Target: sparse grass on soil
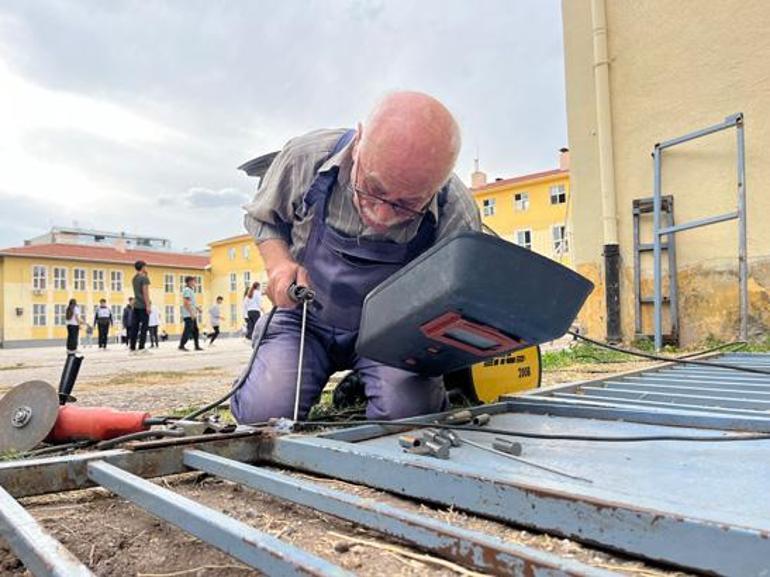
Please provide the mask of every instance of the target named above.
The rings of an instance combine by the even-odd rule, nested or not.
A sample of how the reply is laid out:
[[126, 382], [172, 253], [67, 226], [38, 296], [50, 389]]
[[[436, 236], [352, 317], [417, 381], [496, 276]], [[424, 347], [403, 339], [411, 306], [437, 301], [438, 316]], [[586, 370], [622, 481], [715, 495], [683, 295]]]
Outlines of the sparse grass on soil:
[[112, 376], [100, 383], [109, 386], [132, 385], [142, 386], [143, 385], [180, 383], [184, 381], [188, 381], [192, 378], [203, 377], [211, 377], [222, 373], [221, 369], [217, 367], [206, 367], [193, 371], [155, 371], [123, 372]]

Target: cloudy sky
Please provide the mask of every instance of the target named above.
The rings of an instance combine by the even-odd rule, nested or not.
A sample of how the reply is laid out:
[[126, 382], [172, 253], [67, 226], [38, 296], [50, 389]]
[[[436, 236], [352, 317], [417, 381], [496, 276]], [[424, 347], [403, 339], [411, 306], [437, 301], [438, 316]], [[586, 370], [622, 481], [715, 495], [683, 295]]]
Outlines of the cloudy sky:
[[254, 194], [255, 182], [235, 169], [246, 160], [281, 147], [288, 138], [316, 128], [354, 126], [382, 93], [395, 89], [416, 89], [436, 95], [454, 112], [462, 128], [464, 143], [456, 172], [467, 182], [478, 149], [482, 168], [494, 179], [555, 167], [558, 149], [567, 143], [560, 13], [559, 0], [242, 0], [112, 1], [2, 0], [0, 10], [0, 247], [17, 245], [55, 225], [73, 225], [167, 237], [177, 249], [201, 250], [209, 241], [242, 232], [240, 206]]

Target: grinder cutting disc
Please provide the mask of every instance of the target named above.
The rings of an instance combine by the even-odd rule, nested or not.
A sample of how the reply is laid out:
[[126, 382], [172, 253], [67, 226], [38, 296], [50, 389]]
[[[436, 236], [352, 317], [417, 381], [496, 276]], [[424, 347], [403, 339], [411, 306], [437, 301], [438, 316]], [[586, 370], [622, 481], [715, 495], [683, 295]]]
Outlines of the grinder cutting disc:
[[13, 451], [25, 451], [33, 448], [45, 439], [53, 428], [59, 412], [59, 401], [58, 394], [55, 388], [47, 382], [39, 380], [25, 382], [11, 389], [0, 401], [0, 452]]

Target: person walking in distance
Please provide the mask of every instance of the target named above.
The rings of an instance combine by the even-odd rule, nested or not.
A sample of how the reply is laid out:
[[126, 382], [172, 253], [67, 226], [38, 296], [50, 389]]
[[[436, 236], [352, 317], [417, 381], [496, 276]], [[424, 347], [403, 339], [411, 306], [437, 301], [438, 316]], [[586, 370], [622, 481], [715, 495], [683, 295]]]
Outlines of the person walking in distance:
[[96, 326], [98, 335], [98, 348], [106, 350], [110, 327], [113, 325], [113, 317], [111, 309], [106, 305], [106, 299], [102, 298], [99, 302], [99, 306], [95, 313], [93, 324]]
[[158, 348], [158, 331], [160, 320], [160, 316], [158, 311], [158, 307], [151, 307], [148, 317], [148, 326], [150, 341], [150, 347]]
[[242, 303], [243, 330], [243, 335], [248, 339], [252, 338], [248, 333], [248, 313], [249, 297], [248, 295], [251, 287], [247, 285], [244, 292]]
[[129, 297], [128, 304], [124, 308], [122, 314], [123, 338], [122, 343], [128, 345], [129, 341], [129, 335], [133, 324], [134, 316], [134, 310], [133, 306], [134, 302], [134, 297]]
[[133, 312], [134, 310], [133, 323], [129, 332], [129, 347], [132, 352], [137, 350], [137, 340], [138, 342], [138, 350], [145, 351], [145, 346], [148, 329], [148, 316], [152, 309], [149, 294], [150, 281], [145, 261], [139, 260], [135, 262], [134, 266], [137, 271], [132, 280], [134, 295]]
[[254, 328], [261, 314], [261, 304], [262, 296], [259, 282], [254, 282], [246, 294], [245, 306], [247, 317], [247, 329], [246, 338], [250, 340], [252, 339]]
[[66, 349], [68, 354], [73, 354], [77, 351], [78, 345], [78, 339], [80, 326], [83, 322], [80, 309], [75, 298], [70, 299], [67, 307], [65, 311], [65, 320], [67, 331]]
[[199, 344], [199, 331], [197, 321], [197, 314], [199, 311], [195, 301], [195, 290], [196, 282], [195, 277], [187, 276], [185, 279], [185, 286], [182, 293], [183, 298], [182, 313], [182, 317], [184, 324], [183, 334], [180, 341], [179, 350], [186, 351], [190, 350], [185, 347], [188, 340], [192, 337], [196, 351], [202, 350]]
[[210, 321], [212, 332], [209, 339], [208, 345], [211, 346], [219, 335], [222, 318], [221, 307], [223, 300], [223, 296], [218, 296], [216, 299], [216, 303], [209, 309]]

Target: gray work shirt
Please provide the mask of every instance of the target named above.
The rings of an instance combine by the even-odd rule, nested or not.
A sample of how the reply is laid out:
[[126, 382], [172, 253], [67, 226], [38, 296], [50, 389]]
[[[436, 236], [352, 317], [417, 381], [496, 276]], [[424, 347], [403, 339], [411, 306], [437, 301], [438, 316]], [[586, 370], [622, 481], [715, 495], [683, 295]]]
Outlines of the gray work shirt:
[[[264, 177], [253, 201], [245, 206], [244, 226], [257, 243], [270, 239], [283, 239], [288, 243], [294, 258], [307, 242], [312, 222], [312, 215], [305, 212], [302, 200], [318, 172], [339, 166], [338, 176], [329, 201], [326, 224], [346, 236], [405, 243], [410, 241], [418, 231], [421, 218], [394, 226], [384, 233], [376, 233], [363, 223], [354, 204], [350, 177], [352, 165], [352, 143], [333, 156], [329, 156], [346, 129], [326, 129], [312, 132], [290, 140], [274, 160]], [[456, 232], [481, 229], [481, 221], [478, 208], [466, 187], [456, 175], [452, 174], [448, 183], [447, 203], [439, 210], [436, 196], [428, 207], [438, 225], [436, 241]]]

